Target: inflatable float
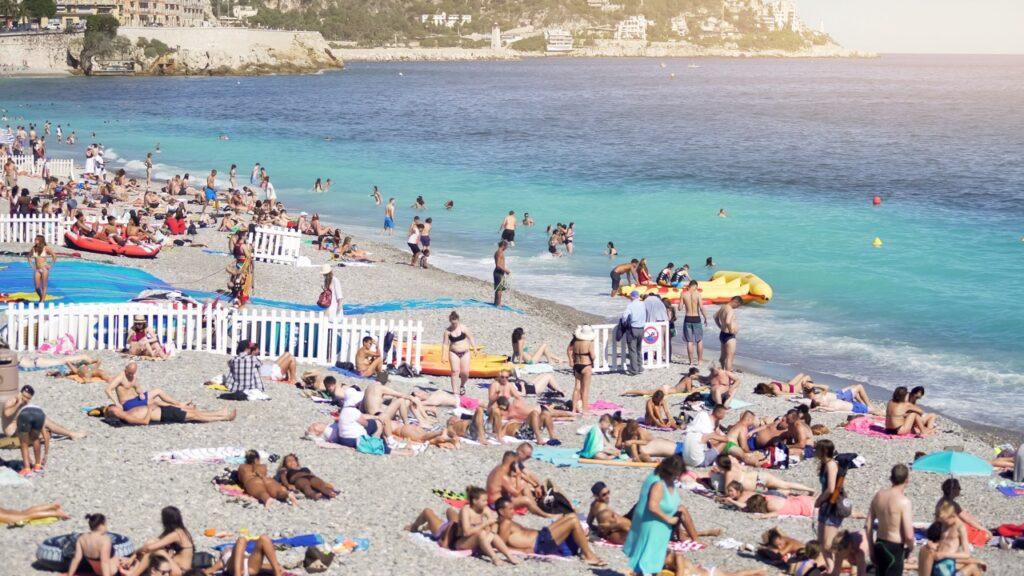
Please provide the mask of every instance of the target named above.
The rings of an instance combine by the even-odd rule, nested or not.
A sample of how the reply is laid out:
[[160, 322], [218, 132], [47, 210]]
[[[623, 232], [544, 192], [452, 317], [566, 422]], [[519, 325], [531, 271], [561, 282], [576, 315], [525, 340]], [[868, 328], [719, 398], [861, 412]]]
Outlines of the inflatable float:
[[[698, 281], [698, 285], [704, 304], [720, 304], [729, 301], [732, 297], [739, 296], [747, 303], [753, 302], [760, 303], [766, 303], [772, 299], [773, 293], [771, 286], [753, 273], [726, 271], [717, 271], [713, 275], [710, 281]], [[655, 294], [677, 304], [683, 292], [682, 288], [649, 284], [643, 285], [629, 285], [620, 287], [618, 295], [627, 296], [635, 290], [642, 294]]]
[[89, 252], [122, 256], [138, 258], [153, 258], [160, 252], [161, 244], [127, 244], [123, 246], [113, 243], [81, 235], [74, 232], [66, 232], [65, 240], [69, 247]]
[[[75, 553], [75, 547], [80, 533], [72, 533], [46, 539], [37, 547], [36, 556], [40, 568], [55, 571], [66, 571]], [[107, 532], [113, 545], [113, 556], [122, 558], [130, 556], [135, 550], [131, 541], [128, 537], [115, 533]]]
[[[508, 356], [500, 355], [491, 355], [481, 354], [478, 347], [476, 355], [472, 356], [470, 363], [470, 378], [494, 378], [503, 370], [512, 370], [517, 366], [509, 362]], [[438, 376], [449, 376], [451, 372], [451, 364], [442, 361], [441, 354], [442, 346], [438, 344], [433, 345], [423, 345], [421, 352], [421, 365], [420, 372], [427, 375]]]

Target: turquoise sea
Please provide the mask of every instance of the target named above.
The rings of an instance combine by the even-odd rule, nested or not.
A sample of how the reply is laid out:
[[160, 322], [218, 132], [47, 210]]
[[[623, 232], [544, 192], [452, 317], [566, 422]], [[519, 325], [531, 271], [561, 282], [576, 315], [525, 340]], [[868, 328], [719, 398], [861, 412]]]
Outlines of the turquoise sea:
[[[438, 266], [486, 278], [499, 223], [509, 209], [531, 212], [539, 226], [521, 234], [511, 261], [515, 287], [590, 311], [616, 314], [625, 303], [607, 298], [609, 261], [603, 247], [612, 240], [624, 258], [646, 256], [653, 270], [670, 261], [689, 264], [701, 275], [708, 255], [723, 269], [755, 272], [773, 285], [776, 297], [768, 306], [741, 309], [740, 354], [864, 381], [885, 388], [924, 384], [927, 404], [971, 420], [1024, 431], [1024, 412], [1016, 404], [1024, 382], [1024, 309], [1019, 292], [1024, 272], [1024, 57], [888, 56], [869, 60], [533, 60], [505, 63], [352, 64], [344, 72], [294, 77], [232, 78], [0, 79], [0, 104], [12, 125], [18, 115], [40, 124], [47, 119], [75, 130], [83, 143], [100, 142], [118, 157], [108, 166], [140, 170], [143, 158], [159, 141], [158, 174], [191, 172], [197, 180], [215, 166], [223, 176], [233, 161], [244, 181], [255, 161], [267, 165], [280, 197], [296, 209], [315, 211], [353, 231], [377, 231], [383, 212], [367, 197], [373, 184], [398, 200], [400, 231], [409, 220], [414, 196], [424, 195], [435, 222], [433, 241]], [[554, 260], [546, 255], [545, 224], [576, 222], [576, 256]], [[52, 154], [82, 158], [82, 148], [49, 143]], [[310, 192], [317, 176], [335, 182], [329, 195]], [[439, 208], [447, 198], [457, 202], [452, 213]]]

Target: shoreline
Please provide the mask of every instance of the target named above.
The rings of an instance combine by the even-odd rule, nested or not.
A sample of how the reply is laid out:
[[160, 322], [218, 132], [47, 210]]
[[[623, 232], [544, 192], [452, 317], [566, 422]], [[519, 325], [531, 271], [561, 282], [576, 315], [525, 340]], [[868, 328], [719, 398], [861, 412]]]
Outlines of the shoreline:
[[[862, 383], [872, 401], [886, 403], [891, 396], [891, 391], [883, 387], [825, 372], [796, 368], [787, 364], [737, 354], [735, 360], [737, 367], [763, 379], [786, 381], [801, 371], [810, 375], [818, 382], [839, 388]], [[976, 434], [991, 444], [997, 445], [1006, 443], [1018, 445], [1024, 442], [1024, 429], [1012, 430], [955, 416], [946, 411], [929, 406], [926, 400], [921, 403], [927, 409], [953, 421]], [[522, 291], [518, 289], [512, 289], [519, 295], [528, 297], [538, 304], [557, 310], [572, 311], [564, 316], [579, 318], [578, 323], [615, 323], [615, 316], [606, 316]], [[389, 247], [400, 258], [406, 257], [406, 251], [392, 244], [382, 243], [380, 237], [373, 237], [373, 229], [361, 223], [342, 218], [335, 223], [329, 221], [327, 225], [339, 225], [359, 232], [351, 234], [356, 244], [370, 244]], [[431, 264], [434, 268], [462, 279], [475, 281], [490, 289], [490, 280]], [[716, 358], [719, 350], [713, 341], [705, 341], [705, 361]], [[304, 205], [301, 196], [291, 202], [292, 208], [313, 213], [313, 209]], [[681, 349], [685, 355], [685, 344], [678, 335], [674, 342], [673, 357], [677, 357]], [[145, 178], [145, 172], [126, 169], [126, 173], [130, 176]], [[200, 175], [204, 171], [186, 170]], [[118, 157], [126, 163], [133, 160]]]
[[[327, 421], [319, 407], [287, 386], [267, 382], [272, 402], [225, 402], [199, 383], [223, 370], [227, 356], [186, 351], [170, 361], [141, 363], [139, 378], [146, 389], [159, 387], [179, 399], [195, 399], [200, 408], [236, 408], [240, 414], [233, 423], [112, 429], [80, 411], [102, 399], [102, 386], [51, 379], [40, 372], [21, 373], [21, 382], [33, 385], [48, 415], [73, 428], [90, 432], [84, 441], [56, 443], [45, 476], [33, 478], [31, 495], [12, 489], [0, 493], [0, 505], [8, 507], [60, 500], [75, 519], [24, 530], [0, 530], [0, 543], [10, 552], [8, 561], [26, 574], [36, 545], [44, 538], [82, 529], [82, 514], [95, 511], [107, 513], [113, 531], [130, 535], [137, 544], [159, 534], [158, 508], [168, 505], [179, 506], [200, 550], [223, 542], [203, 535], [204, 528], [264, 534], [319, 532], [372, 539], [370, 551], [350, 554], [331, 573], [383, 574], [384, 563], [419, 567], [426, 572], [473, 573], [487, 576], [510, 573], [480, 560], [445, 557], [406, 536], [401, 527], [425, 507], [442, 510], [443, 502], [430, 492], [435, 488], [460, 490], [467, 484], [480, 484], [510, 445], [467, 446], [452, 452], [432, 448], [420, 456], [371, 457], [348, 450], [324, 451], [299, 437], [311, 421]], [[331, 502], [301, 501], [299, 506], [242, 506], [212, 489], [209, 480], [225, 466], [152, 463], [154, 452], [219, 445], [257, 448], [275, 454], [296, 453], [314, 472], [339, 486], [343, 495]], [[372, 267], [337, 268], [348, 302], [383, 302], [406, 298], [473, 298], [485, 301], [492, 290], [488, 281], [440, 269], [422, 270], [407, 266], [408, 254], [393, 244], [402, 234], [386, 239], [353, 234], [380, 262]], [[926, 439], [885, 441], [845, 431], [846, 414], [814, 413], [814, 420], [830, 429], [828, 437], [844, 450], [864, 455], [868, 466], [851, 474], [848, 494], [863, 511], [875, 491], [886, 486], [889, 466], [909, 461], [915, 451], [937, 451], [955, 442], [976, 455], [992, 453], [982, 437], [946, 418], [939, 418], [939, 432]], [[574, 324], [601, 317], [513, 289], [505, 302], [522, 314], [486, 307], [458, 309], [478, 341], [489, 353], [506, 353], [512, 328], [525, 326], [531, 344], [548, 343], [559, 356]], [[217, 256], [186, 247], [165, 248], [155, 260], [114, 259], [117, 264], [145, 270], [174, 285], [205, 291], [220, 288], [229, 256]], [[594, 481], [607, 482], [617, 511], [627, 510], [648, 471], [629, 468], [557, 468], [542, 462], [529, 462], [529, 468], [585, 507]], [[701, 529], [721, 528], [732, 538], [755, 544], [763, 532], [776, 525], [802, 540], [813, 536], [810, 522], [761, 518], [722, 509], [716, 502], [685, 492], [682, 499]], [[313, 302], [322, 284], [318, 269], [259, 264], [255, 297]], [[649, 388], [674, 381], [686, 366], [678, 363], [634, 377], [616, 373], [595, 375], [590, 398], [618, 402], [633, 415], [643, 412], [643, 399], [619, 396], [626, 387]], [[1024, 499], [1001, 499], [984, 478], [965, 478], [961, 504], [989, 527], [1024, 514]], [[916, 521], [928, 520], [945, 476], [915, 473], [907, 494], [915, 499]], [[692, 554], [694, 562], [729, 570], [767, 568], [760, 560], [710, 545]], [[740, 375], [741, 387], [737, 394], [757, 415], [775, 416], [794, 406], [783, 399], [759, 397], [750, 392], [759, 375], [752, 371]], [[374, 314], [378, 318], [412, 318], [424, 322], [426, 343], [439, 341], [450, 307]], [[578, 562], [528, 562], [514, 571], [518, 576], [586, 575], [592, 572]], [[1016, 574], [1017, 556], [991, 547], [978, 550], [993, 576]], [[788, 480], [816, 486], [817, 466], [806, 462], [774, 473]], [[595, 413], [557, 428], [565, 447], [577, 448], [582, 440], [575, 429], [596, 422]], [[625, 569], [623, 554], [614, 548], [596, 547], [597, 553], [612, 564], [608, 571]], [[194, 240], [219, 249], [225, 234], [206, 227]], [[327, 254], [303, 243], [300, 252], [317, 265], [327, 261]], [[116, 353], [102, 352], [104, 366], [117, 371], [127, 361]], [[565, 391], [573, 379], [566, 367], [556, 367], [556, 382]], [[403, 490], [365, 490], [391, 478], [400, 479]], [[479, 379], [467, 387], [471, 396], [483, 400], [487, 394]], [[446, 390], [448, 378], [432, 378], [431, 385]], [[110, 256], [86, 253], [82, 260], [111, 260]], [[536, 529], [543, 524], [534, 517], [522, 521]], [[282, 562], [302, 558], [284, 551]], [[726, 419], [730, 424], [741, 410], [735, 409]], [[103, 483], [97, 482], [95, 470], [103, 470]], [[367, 522], [367, 511], [372, 511], [376, 521]], [[302, 209], [299, 197], [290, 210]]]

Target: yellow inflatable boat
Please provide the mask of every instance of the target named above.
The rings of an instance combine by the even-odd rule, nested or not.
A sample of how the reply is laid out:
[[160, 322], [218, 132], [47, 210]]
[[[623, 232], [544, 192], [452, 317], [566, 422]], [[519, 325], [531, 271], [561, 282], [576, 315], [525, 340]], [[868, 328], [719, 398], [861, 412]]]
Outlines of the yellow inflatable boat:
[[[478, 347], [470, 361], [470, 378], [494, 378], [503, 370], [513, 370], [516, 366], [510, 362], [507, 356], [501, 355], [487, 355], [482, 353], [482, 349]], [[451, 374], [451, 367], [447, 360], [441, 357], [442, 346], [438, 344], [424, 344], [421, 350], [421, 373], [436, 376], [447, 376]]]
[[[711, 280], [697, 282], [704, 304], [715, 304], [727, 302], [733, 297], [738, 296], [742, 298], [745, 303], [752, 302], [765, 303], [771, 300], [773, 295], [772, 287], [766, 282], [754, 274], [745, 272], [719, 271], [713, 274]], [[656, 294], [661, 298], [665, 298], [674, 303], [679, 302], [683, 289], [674, 287], [648, 284], [644, 285], [629, 285], [620, 287], [619, 294], [627, 297], [634, 289], [642, 294]]]

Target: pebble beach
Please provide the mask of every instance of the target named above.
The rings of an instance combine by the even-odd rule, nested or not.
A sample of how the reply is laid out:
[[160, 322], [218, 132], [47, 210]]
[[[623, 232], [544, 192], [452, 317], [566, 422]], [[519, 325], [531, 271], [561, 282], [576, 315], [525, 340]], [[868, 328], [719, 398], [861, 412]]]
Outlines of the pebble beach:
[[[37, 544], [49, 537], [85, 529], [84, 514], [105, 512], [113, 532], [128, 535], [137, 545], [159, 534], [159, 509], [171, 505], [179, 507], [200, 551], [231, 540], [203, 536], [207, 529], [222, 533], [278, 536], [309, 533], [369, 539], [369, 549], [338, 557], [328, 574], [599, 574], [628, 573], [621, 549], [596, 545], [595, 551], [610, 567], [592, 570], [577, 560], [527, 560], [518, 567], [496, 567], [484, 560], [447, 555], [431, 542], [413, 537], [403, 529], [425, 507], [442, 514], [446, 506], [432, 489], [464, 490], [467, 485], [481, 486], [504, 452], [516, 446], [462, 446], [457, 450], [428, 449], [417, 456], [369, 456], [347, 449], [323, 449], [302, 437], [310, 423], [330, 421], [324, 409], [293, 387], [268, 382], [269, 402], [235, 402], [224, 400], [202, 383], [226, 371], [227, 356], [185, 351], [166, 361], [140, 363], [139, 380], [145, 389], [159, 388], [210, 411], [226, 407], [239, 410], [234, 422], [113, 428], [83, 413], [81, 409], [106, 403], [102, 384], [81, 384], [35, 372], [20, 372], [20, 383], [32, 385], [48, 416], [88, 437], [54, 442], [46, 472], [29, 478], [29, 486], [0, 487], [0, 507], [14, 509], [59, 501], [73, 519], [46, 525], [0, 530], [0, 575], [45, 573], [32, 567]], [[510, 333], [521, 326], [534, 346], [545, 342], [561, 357], [575, 327], [607, 320], [514, 290], [505, 297], [506, 310], [483, 305], [492, 299], [491, 284], [434, 268], [425, 270], [409, 266], [407, 253], [397, 249], [402, 241], [402, 222], [395, 238], [357, 237], [357, 244], [381, 261], [372, 266], [335, 267], [347, 303], [370, 304], [409, 299], [477, 300], [481, 305], [458, 308], [464, 324], [473, 330], [477, 342], [490, 354], [510, 354]], [[164, 451], [225, 446], [251, 448], [282, 456], [291, 453], [341, 492], [336, 500], [317, 502], [301, 499], [296, 507], [280, 504], [267, 508], [219, 493], [210, 482], [226, 465], [156, 463], [152, 456]], [[955, 449], [991, 459], [993, 437], [980, 435], [945, 417], [939, 417], [937, 434], [919, 439], [880, 439], [845, 431], [846, 415], [814, 412], [814, 424], [824, 424], [839, 451], [861, 454], [867, 465], [851, 472], [846, 486], [858, 512], [865, 512], [874, 492], [888, 486], [888, 470], [897, 463], [910, 464], [916, 453]], [[688, 553], [695, 563], [728, 571], [763, 568], [769, 575], [780, 572], [748, 553], [714, 545], [725, 537], [756, 545], [765, 531], [775, 526], [801, 541], [815, 537], [811, 518], [767, 519], [728, 509], [709, 499], [684, 490], [683, 499], [699, 530], [722, 529], [722, 537], [704, 539], [707, 548]], [[230, 257], [210, 254], [193, 247], [167, 247], [153, 260], [135, 260], [83, 253], [82, 258], [141, 268], [182, 290], [221, 290]], [[538, 477], [551, 479], [584, 513], [590, 502], [590, 486], [601, 480], [612, 490], [612, 508], [623, 514], [634, 504], [647, 469], [599, 466], [561, 468], [533, 460], [528, 466]], [[328, 254], [304, 244], [302, 250], [313, 266], [258, 265], [255, 297], [313, 304], [322, 286], [319, 265], [329, 262]], [[591, 399], [620, 403], [633, 417], [642, 414], [645, 399], [620, 397], [621, 390], [674, 384], [688, 368], [678, 355], [669, 367], [633, 377], [618, 373], [594, 375]], [[1024, 498], [1005, 498], [984, 477], [963, 477], [960, 504], [988, 527], [1022, 521]], [[914, 503], [914, 522], [929, 524], [945, 476], [913, 472], [907, 493]], [[440, 343], [451, 307], [368, 314], [364, 317], [422, 321], [425, 343]], [[738, 396], [760, 417], [779, 416], [795, 405], [787, 400], [753, 395], [754, 385], [771, 379], [745, 371]], [[1022, 552], [988, 547], [973, 552], [988, 565], [988, 575], [1020, 575]], [[557, 425], [562, 446], [580, 449], [583, 438], [577, 430], [598, 420], [594, 415]], [[784, 479], [817, 486], [817, 464], [809, 460], [775, 473]], [[220, 250], [226, 248], [226, 234], [203, 228], [192, 240]], [[104, 370], [116, 374], [128, 360], [116, 352], [100, 352]], [[555, 367], [558, 387], [569, 393], [574, 377], [565, 365]], [[486, 401], [486, 380], [471, 380], [469, 395]], [[286, 567], [302, 560], [300, 549], [280, 553]], [[430, 377], [431, 387], [448, 390], [448, 378]], [[537, 518], [525, 517], [520, 521], [537, 529], [544, 524]], [[844, 529], [863, 528], [863, 520], [847, 519]], [[3, 450], [0, 459], [18, 460], [17, 450]], [[25, 251], [26, 245], [0, 244], [2, 250]], [[731, 410], [724, 424], [733, 424], [741, 410]], [[700, 370], [705, 374], [715, 354], [710, 352]], [[678, 440], [679, 433], [654, 432]], [[4, 256], [0, 265], [19, 258]], [[299, 371], [323, 367], [300, 365]], [[59, 261], [51, 275], [62, 273]], [[391, 384], [408, 393], [408, 385]]]

